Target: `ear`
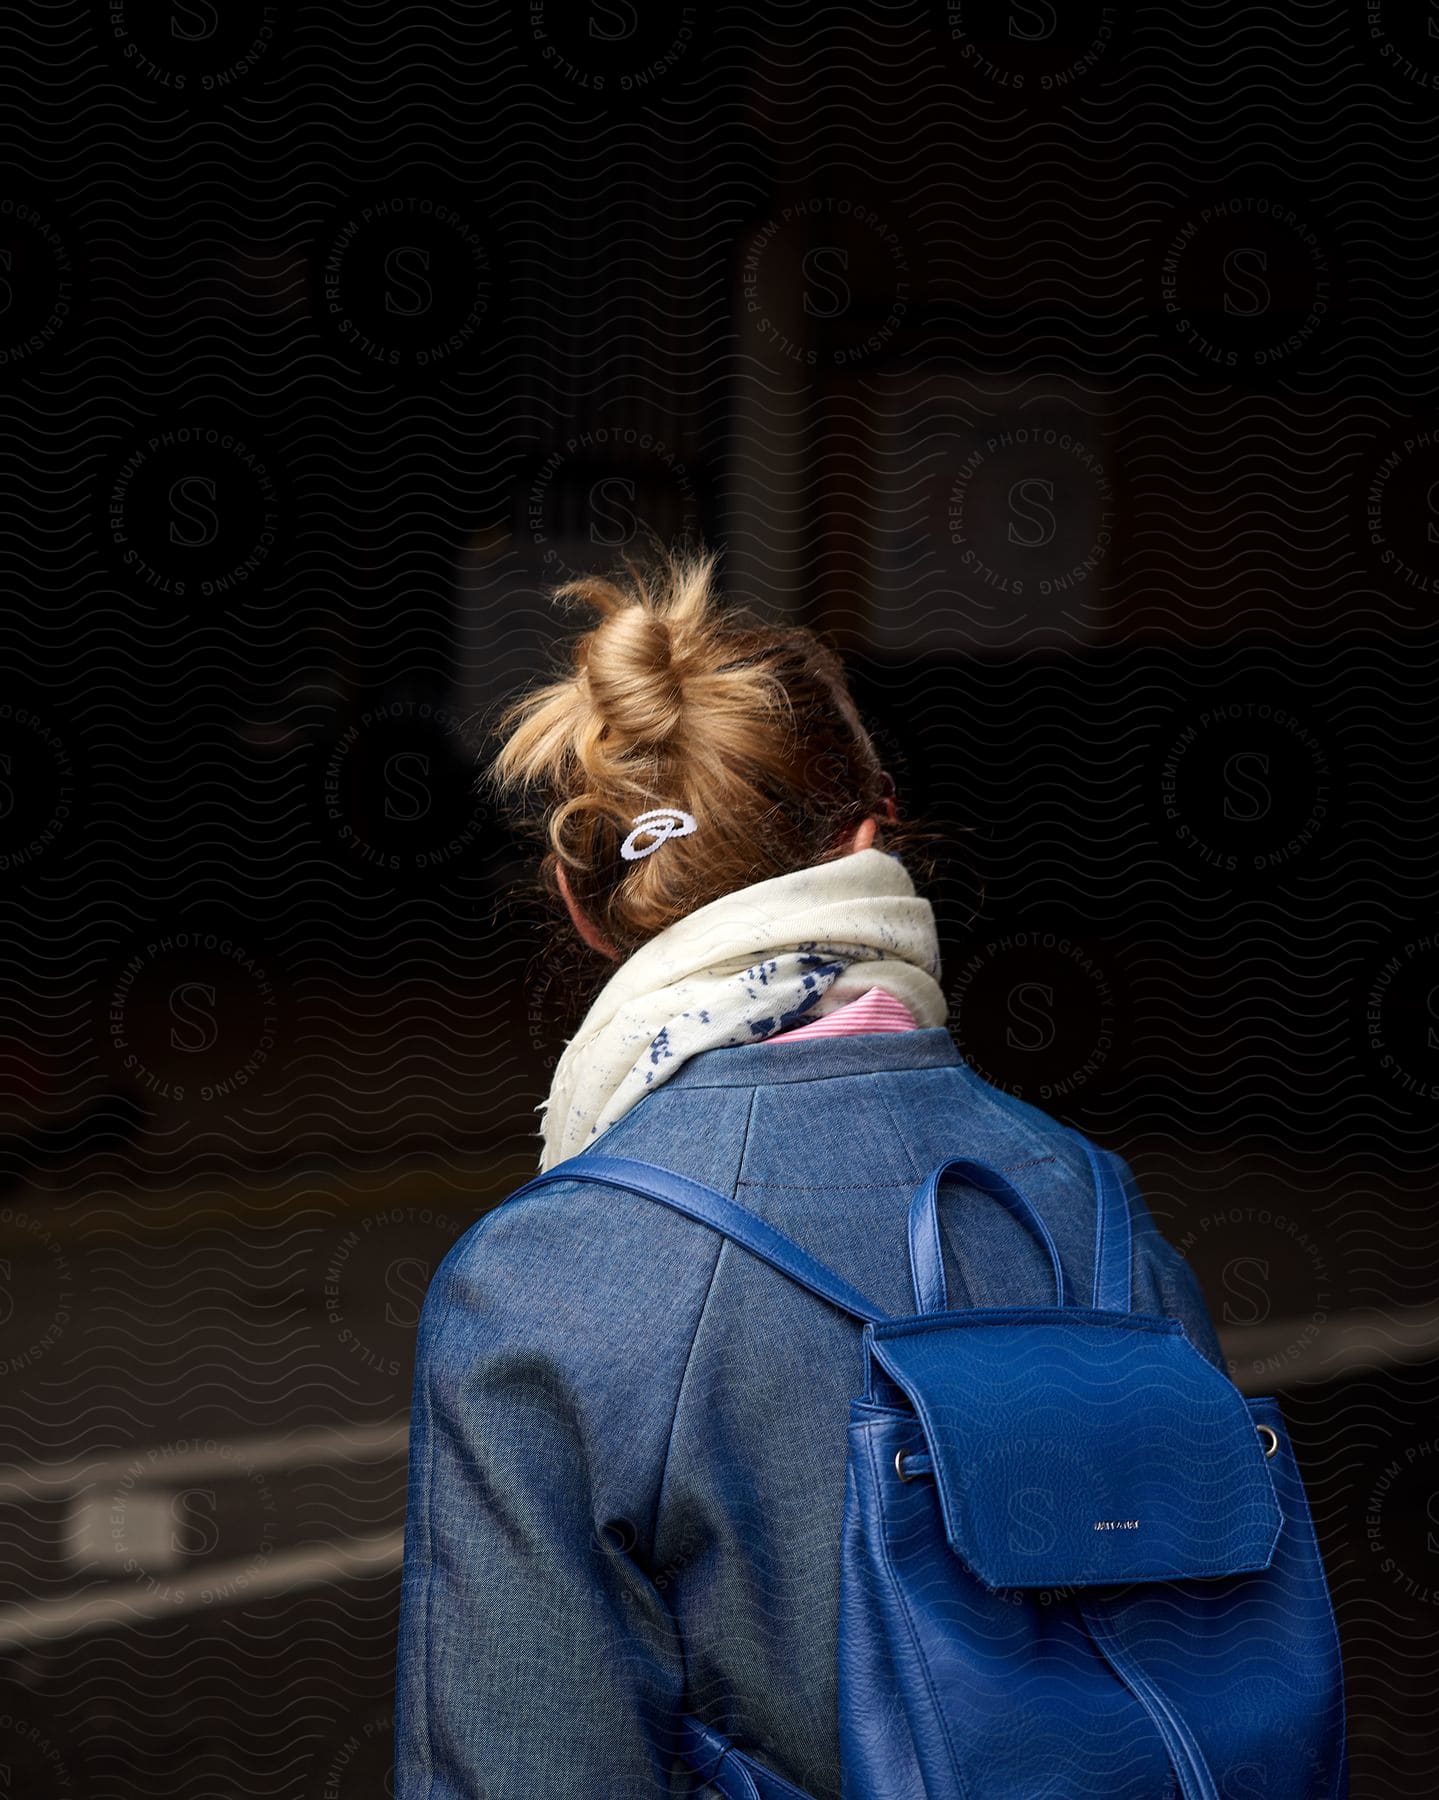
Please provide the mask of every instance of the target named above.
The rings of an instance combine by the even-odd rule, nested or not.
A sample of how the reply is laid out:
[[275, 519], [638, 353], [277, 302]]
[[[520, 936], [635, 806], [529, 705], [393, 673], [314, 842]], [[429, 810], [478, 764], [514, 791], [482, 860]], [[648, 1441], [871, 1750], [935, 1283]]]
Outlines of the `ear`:
[[849, 850], [851, 854], [873, 847], [878, 823], [874, 816], [865, 819], [855, 831], [850, 841]]
[[563, 864], [557, 861], [555, 867], [556, 881], [576, 930], [584, 942], [595, 951], [611, 960], [617, 961], [621, 960], [618, 952], [602, 937], [576, 903], [570, 889]]

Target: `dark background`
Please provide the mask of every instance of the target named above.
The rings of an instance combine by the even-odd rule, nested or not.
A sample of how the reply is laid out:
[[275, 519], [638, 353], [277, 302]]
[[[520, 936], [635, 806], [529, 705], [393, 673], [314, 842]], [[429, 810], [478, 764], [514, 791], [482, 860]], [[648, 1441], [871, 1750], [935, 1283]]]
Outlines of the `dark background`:
[[1159, 1223], [1197, 1268], [1245, 1391], [1280, 1391], [1304, 1463], [1347, 1651], [1355, 1800], [1429, 1794], [1439, 1743], [1439, 1319], [1433, 1198], [1439, 1059], [1436, 797], [1439, 13], [1416, 0], [1258, 8], [1022, 4], [329, 6], [61, 0], [11, 9], [1, 29], [0, 366], [6, 579], [0, 647], [0, 875], [7, 1025], [0, 1046], [0, 1794], [365, 1798], [387, 1792], [405, 1416], [419, 1295], [446, 1245], [534, 1168], [538, 1100], [586, 995], [583, 964], [554, 948], [520, 843], [474, 785], [488, 721], [566, 629], [545, 589], [658, 536], [721, 548], [726, 591], [824, 629], [844, 651], [909, 811], [945, 834], [932, 876], [957, 1042], [976, 1067], [1131, 1158]]

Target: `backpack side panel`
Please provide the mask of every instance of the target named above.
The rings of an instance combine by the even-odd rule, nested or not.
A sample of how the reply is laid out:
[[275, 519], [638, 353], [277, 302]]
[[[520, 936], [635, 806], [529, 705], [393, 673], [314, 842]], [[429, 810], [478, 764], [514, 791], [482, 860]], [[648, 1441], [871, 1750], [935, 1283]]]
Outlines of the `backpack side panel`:
[[1192, 1581], [1115, 1591], [1087, 1600], [1103, 1638], [1184, 1723], [1220, 1794], [1263, 1794], [1266, 1800], [1344, 1800], [1347, 1788], [1343, 1679], [1336, 1625], [1303, 1486], [1278, 1406], [1273, 1400], [1248, 1402], [1252, 1418], [1273, 1430], [1278, 1444], [1269, 1464], [1285, 1523], [1269, 1569], [1219, 1582]]

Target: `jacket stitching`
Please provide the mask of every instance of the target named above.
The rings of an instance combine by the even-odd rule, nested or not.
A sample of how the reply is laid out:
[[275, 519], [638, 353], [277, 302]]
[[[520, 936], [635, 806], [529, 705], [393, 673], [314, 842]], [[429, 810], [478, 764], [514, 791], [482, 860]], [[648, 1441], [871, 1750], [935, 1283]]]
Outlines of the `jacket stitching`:
[[[653, 1554], [658, 1537], [670, 1462], [678, 1421], [695, 1349], [714, 1290], [720, 1265], [732, 1240], [721, 1235], [703, 1300], [699, 1307], [676, 1393], [656, 1495], [655, 1508], [650, 1530], [650, 1547]], [[753, 1117], [756, 1094], [751, 1090], [737, 1168], [742, 1169]], [[680, 1651], [682, 1694], [689, 1692], [687, 1660], [682, 1633], [676, 1629]], [[673, 1618], [673, 1609], [667, 1597], [664, 1603]]]
[[876, 1072], [868, 1078], [868, 1083], [880, 1101], [882, 1107], [911, 1167], [911, 1179], [917, 1181], [922, 1179], [922, 1173], [918, 1170], [906, 1136], [894, 1116]]
[[[874, 1191], [904, 1185], [912, 1179], [912, 1175], [897, 1175], [890, 1180], [857, 1182], [792, 1183], [742, 1179], [736, 1186], [789, 1191], [837, 1192], [858, 1191]], [[1014, 1164], [994, 1165], [998, 1172], [1008, 1174], [1056, 1161], [1055, 1155], [1051, 1153]]]
[[703, 1300], [698, 1310], [677, 1389], [656, 1496], [654, 1516], [651, 1524], [650, 1541], [652, 1551], [657, 1536], [678, 1418], [695, 1348], [713, 1292], [720, 1263], [732, 1240], [721, 1236]]
[[736, 1186], [770, 1190], [809, 1192], [877, 1191], [888, 1188], [903, 1187], [911, 1178], [907, 1175], [897, 1175], [890, 1180], [878, 1180], [870, 1182], [856, 1182], [792, 1183], [757, 1180], [740, 1181]]
[[[652, 1548], [658, 1534], [670, 1459], [673, 1447], [679, 1415], [695, 1349], [714, 1289], [720, 1264], [732, 1240], [721, 1234], [703, 1300], [697, 1314], [676, 1394], [660, 1475], [650, 1537]], [[737, 1168], [743, 1167], [755, 1106], [756, 1090], [751, 1090]]]

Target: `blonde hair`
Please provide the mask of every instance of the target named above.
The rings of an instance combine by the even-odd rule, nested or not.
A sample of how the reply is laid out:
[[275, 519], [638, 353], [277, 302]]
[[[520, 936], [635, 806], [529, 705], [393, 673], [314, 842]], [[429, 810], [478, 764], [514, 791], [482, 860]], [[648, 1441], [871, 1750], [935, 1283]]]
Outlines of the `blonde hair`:
[[[561, 863], [574, 902], [621, 957], [693, 910], [742, 886], [830, 859], [864, 818], [883, 811], [888, 779], [853, 702], [836, 652], [804, 626], [767, 624], [747, 609], [718, 607], [714, 591], [714, 554], [666, 555], [647, 568], [626, 560], [624, 576], [575, 579], [554, 590], [554, 598], [592, 608], [599, 621], [569, 644], [565, 672], [507, 705], [495, 727], [503, 742], [490, 771], [500, 795], [540, 801], [537, 829], [546, 846], [541, 878], [553, 890], [555, 863]], [[692, 814], [697, 828], [632, 861], [620, 854], [638, 814], [661, 807]], [[883, 847], [895, 850], [900, 832], [886, 823]]]

